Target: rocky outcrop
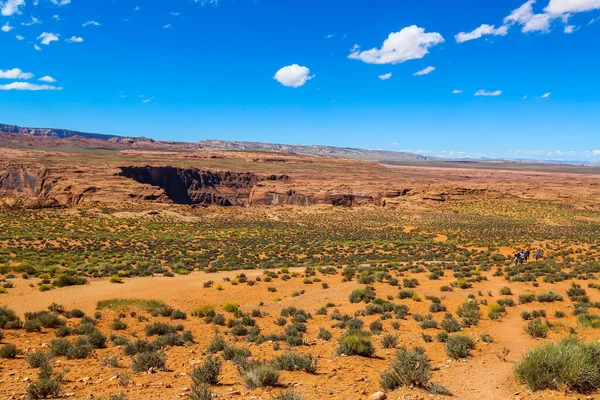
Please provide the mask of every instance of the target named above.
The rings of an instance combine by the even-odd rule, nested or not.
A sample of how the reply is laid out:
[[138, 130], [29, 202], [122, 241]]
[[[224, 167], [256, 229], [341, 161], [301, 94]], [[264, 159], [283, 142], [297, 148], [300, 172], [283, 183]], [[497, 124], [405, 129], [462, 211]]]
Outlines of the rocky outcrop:
[[170, 200], [177, 204], [196, 205], [239, 206], [248, 205], [251, 189], [258, 183], [264, 181], [284, 181], [289, 179], [286, 175], [278, 176], [273, 175], [265, 177], [250, 173], [201, 171], [193, 168], [181, 168], [169, 166], [132, 166], [128, 167], [120, 167], [122, 176], [132, 179], [139, 183], [162, 188]]

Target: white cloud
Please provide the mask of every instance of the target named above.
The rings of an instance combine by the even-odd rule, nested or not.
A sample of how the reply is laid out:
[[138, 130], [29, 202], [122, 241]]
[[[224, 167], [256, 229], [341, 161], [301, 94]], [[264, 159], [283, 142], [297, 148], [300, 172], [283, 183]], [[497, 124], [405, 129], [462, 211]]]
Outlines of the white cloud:
[[41, 22], [40, 20], [33, 16], [31, 16], [31, 21], [27, 22], [22, 22], [21, 25], [26, 26], [31, 26], [36, 24], [40, 24]]
[[507, 26], [501, 26], [496, 29], [494, 25], [482, 24], [481, 26], [470, 32], [461, 32], [454, 36], [458, 43], [462, 43], [468, 41], [478, 39], [482, 37], [487, 35], [500, 36], [505, 36], [508, 32]]
[[25, 37], [20, 35], [16, 35], [16, 39], [20, 41], [24, 40], [25, 38]]
[[388, 73], [380, 75], [377, 77], [381, 80], [387, 80], [391, 79], [392, 75], [392, 73]]
[[45, 45], [49, 45], [51, 42], [60, 40], [59, 39], [59, 34], [50, 33], [46, 32], [41, 33], [36, 39], [41, 40], [41, 44]]
[[275, 74], [274, 79], [283, 85], [287, 87], [291, 87], [296, 88], [303, 86], [306, 82], [315, 77], [310, 75], [310, 69], [304, 66], [301, 66], [297, 64], [293, 64], [282, 68]]
[[564, 28], [564, 33], [567, 34], [571, 34], [578, 29], [578, 27], [573, 25], [566, 25]]
[[34, 49], [37, 51], [41, 51], [41, 49], [39, 45], [35, 44], [34, 45]]
[[0, 85], [0, 90], [5, 91], [13, 90], [34, 91], [59, 90], [62, 90], [63, 88], [45, 84], [43, 85], [34, 84], [27, 82], [14, 82], [4, 85]]
[[67, 5], [71, 3], [71, 0], [50, 0], [51, 2], [52, 3], [58, 6], [60, 6]]
[[66, 42], [73, 43], [81, 43], [85, 40], [81, 37], [72, 36], [71, 38], [66, 39]]
[[6, 70], [0, 70], [0, 79], [25, 79], [23, 80], [31, 79], [34, 75], [31, 73], [23, 72], [21, 69], [17, 68], [12, 68], [14, 69]]
[[2, 3], [2, 7], [0, 11], [1, 15], [4, 16], [11, 16], [15, 14], [21, 14], [20, 7], [25, 6], [25, 1], [23, 0], [6, 0], [6, 1]]
[[420, 76], [429, 74], [435, 70], [435, 67], [431, 66], [429, 66], [425, 68], [414, 73], [413, 75], [416, 76]]
[[536, 0], [529, 0], [517, 9], [513, 10], [511, 14], [504, 19], [504, 24], [513, 24], [518, 23], [522, 25], [522, 31], [524, 33], [537, 31], [544, 32], [549, 32], [550, 28], [550, 23], [555, 16], [546, 13], [540, 14], [533, 14], [533, 6], [536, 2]]
[[39, 77], [39, 81], [45, 82], [48, 83], [52, 83], [56, 82], [56, 80], [50, 76], [45, 76], [40, 78]]
[[499, 96], [503, 93], [502, 92], [501, 90], [492, 91], [488, 91], [481, 89], [482, 90], [478, 90], [475, 94], [475, 96], [490, 96], [492, 97]]
[[333, 34], [329, 34], [325, 36], [325, 39], [331, 39], [337, 36], [336, 35], [334, 32]]
[[600, 0], [550, 0], [548, 6], [544, 9], [547, 13], [556, 14], [573, 13], [589, 11], [597, 9], [600, 9]]
[[171, 28], [172, 25], [170, 23], [165, 25], [164, 24], [163, 29], [167, 29]]
[[463, 90], [454, 90], [453, 89], [452, 94], [462, 94], [463, 92]]
[[4, 32], [9, 32], [13, 29], [15, 28], [11, 26], [10, 26], [8, 22], [6, 22], [5, 25], [2, 26], [1, 30]]
[[82, 27], [93, 26], [100, 26], [100, 23], [97, 22], [93, 20], [89, 20], [91, 21], [88, 21], [83, 24], [82, 23]]
[[429, 53], [429, 48], [436, 45], [444, 42], [442, 35], [436, 32], [426, 33], [424, 29], [414, 25], [404, 28], [398, 32], [391, 33], [383, 43], [382, 47], [364, 51], [354, 50], [347, 58], [360, 60], [366, 63], [373, 64], [396, 64], [405, 62], [409, 60], [420, 59]]
[[541, 96], [542, 99], [546, 99], [550, 97], [551, 93], [549, 92], [545, 93]]
[[194, 0], [195, 3], [200, 3], [203, 7], [207, 5], [211, 5], [215, 6], [215, 7], [219, 5], [220, 1], [221, 0]]

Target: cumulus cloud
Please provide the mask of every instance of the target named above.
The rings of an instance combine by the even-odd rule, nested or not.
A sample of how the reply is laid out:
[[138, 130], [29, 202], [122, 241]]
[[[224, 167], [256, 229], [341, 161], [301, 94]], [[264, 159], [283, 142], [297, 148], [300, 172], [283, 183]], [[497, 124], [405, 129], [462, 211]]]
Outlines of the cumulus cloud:
[[20, 41], [24, 40], [25, 38], [24, 36], [20, 35], [16, 35], [16, 39]]
[[21, 69], [17, 68], [12, 68], [14, 69], [6, 70], [0, 70], [0, 79], [25, 79], [23, 80], [31, 79], [34, 75], [31, 73], [23, 72]]
[[36, 39], [41, 40], [41, 44], [45, 45], [49, 45], [51, 42], [60, 40], [59, 39], [59, 34], [50, 33], [46, 32], [41, 33]]
[[532, 5], [536, 3], [536, 0], [530, 0], [511, 12], [511, 14], [504, 19], [504, 24], [513, 24], [517, 23], [522, 25], [522, 31], [524, 33], [537, 31], [544, 32], [549, 32], [551, 20], [555, 17], [547, 13], [539, 14], [534, 14]]
[[414, 73], [413, 75], [416, 76], [420, 76], [429, 74], [435, 70], [435, 67], [431, 66], [429, 66], [425, 68]]
[[15, 14], [19, 14], [21, 13], [20, 8], [21, 7], [25, 6], [25, 1], [23, 0], [5, 0], [7, 1], [3, 2], [1, 7], [0, 12], [2, 16], [11, 16]]
[[82, 27], [93, 26], [100, 26], [100, 23], [97, 22], [93, 20], [89, 20], [91, 21], [88, 21], [83, 24], [82, 23]]
[[310, 69], [304, 66], [301, 66], [297, 64], [293, 64], [282, 68], [275, 73], [274, 79], [283, 85], [287, 87], [297, 88], [302, 86], [309, 80], [313, 79], [314, 75], [310, 76]]
[[13, 29], [15, 28], [11, 26], [10, 26], [8, 22], [6, 22], [5, 25], [2, 26], [1, 30], [4, 32], [9, 32]]
[[482, 90], [478, 90], [475, 94], [475, 96], [487, 96], [494, 97], [499, 96], [503, 93], [502, 92], [501, 90], [492, 91], [488, 91], [481, 89]]
[[0, 85], [0, 90], [5, 91], [15, 90], [30, 91], [42, 91], [61, 90], [64, 88], [60, 87], [55, 87], [57, 86], [43, 84], [43, 85], [28, 83], [30, 82], [14, 82], [4, 85]]
[[84, 39], [80, 37], [73, 36], [70, 38], [66, 39], [67, 42], [72, 43], [81, 43], [85, 40]]
[[392, 73], [388, 73], [380, 75], [377, 77], [381, 80], [387, 80], [391, 79], [392, 75]]
[[436, 32], [426, 33], [424, 28], [415, 25], [403, 28], [400, 32], [391, 33], [383, 43], [382, 47], [363, 51], [356, 49], [347, 58], [360, 60], [366, 63], [373, 64], [396, 64], [405, 62], [409, 60], [420, 59], [429, 53], [429, 49], [434, 46], [444, 42], [442, 35]]
[[34, 49], [37, 51], [41, 51], [41, 49], [39, 45], [35, 44], [34, 45]]
[[543, 10], [549, 13], [554, 14], [575, 13], [580, 12], [591, 11], [596, 9], [600, 9], [600, 0], [550, 0], [549, 5]]
[[30, 26], [38, 24], [42, 23], [41, 22], [39, 19], [33, 16], [31, 16], [31, 20], [27, 22], [22, 22], [21, 25], [26, 26]]
[[48, 83], [55, 83], [56, 81], [55, 79], [50, 76], [45, 76], [40, 78], [39, 77], [39, 81], [45, 82]]
[[487, 35], [500, 36], [505, 36], [508, 32], [507, 26], [502, 26], [497, 28], [493, 25], [483, 24], [481, 26], [470, 32], [461, 32], [455, 35], [455, 39], [458, 43], [462, 43], [468, 41], [478, 39], [482, 37]]
[[573, 25], [566, 25], [564, 28], [564, 33], [567, 34], [572, 34], [576, 29], [577, 31], [577, 27]]

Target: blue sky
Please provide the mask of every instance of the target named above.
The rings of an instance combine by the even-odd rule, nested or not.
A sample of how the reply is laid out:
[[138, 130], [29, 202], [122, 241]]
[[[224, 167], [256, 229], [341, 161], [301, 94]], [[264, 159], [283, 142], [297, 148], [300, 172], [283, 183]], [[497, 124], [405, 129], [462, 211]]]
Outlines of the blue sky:
[[410, 151], [439, 156], [506, 157], [599, 161], [600, 157], [600, 0], [487, 0], [427, 0], [413, 1], [391, 0], [169, 0], [0, 0], [0, 123], [52, 127], [171, 140], [197, 141], [208, 138], [327, 145]]

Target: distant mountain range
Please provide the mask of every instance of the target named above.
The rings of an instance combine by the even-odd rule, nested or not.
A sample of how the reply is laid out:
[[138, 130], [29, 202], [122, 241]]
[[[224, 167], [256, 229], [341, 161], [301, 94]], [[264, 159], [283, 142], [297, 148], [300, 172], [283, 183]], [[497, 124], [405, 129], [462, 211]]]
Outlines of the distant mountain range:
[[383, 160], [433, 160], [437, 158], [412, 153], [381, 150], [368, 150], [364, 149], [314, 145], [310, 146], [300, 145], [293, 145], [215, 140], [206, 140], [193, 143], [189, 142], [158, 141], [142, 137], [131, 137], [83, 132], [63, 129], [22, 127], [14, 125], [0, 124], [0, 132], [12, 134], [59, 139], [80, 138], [103, 141], [111, 143], [136, 147], [147, 147], [177, 151], [251, 151], [282, 152], [318, 156], [341, 157], [376, 161]]

